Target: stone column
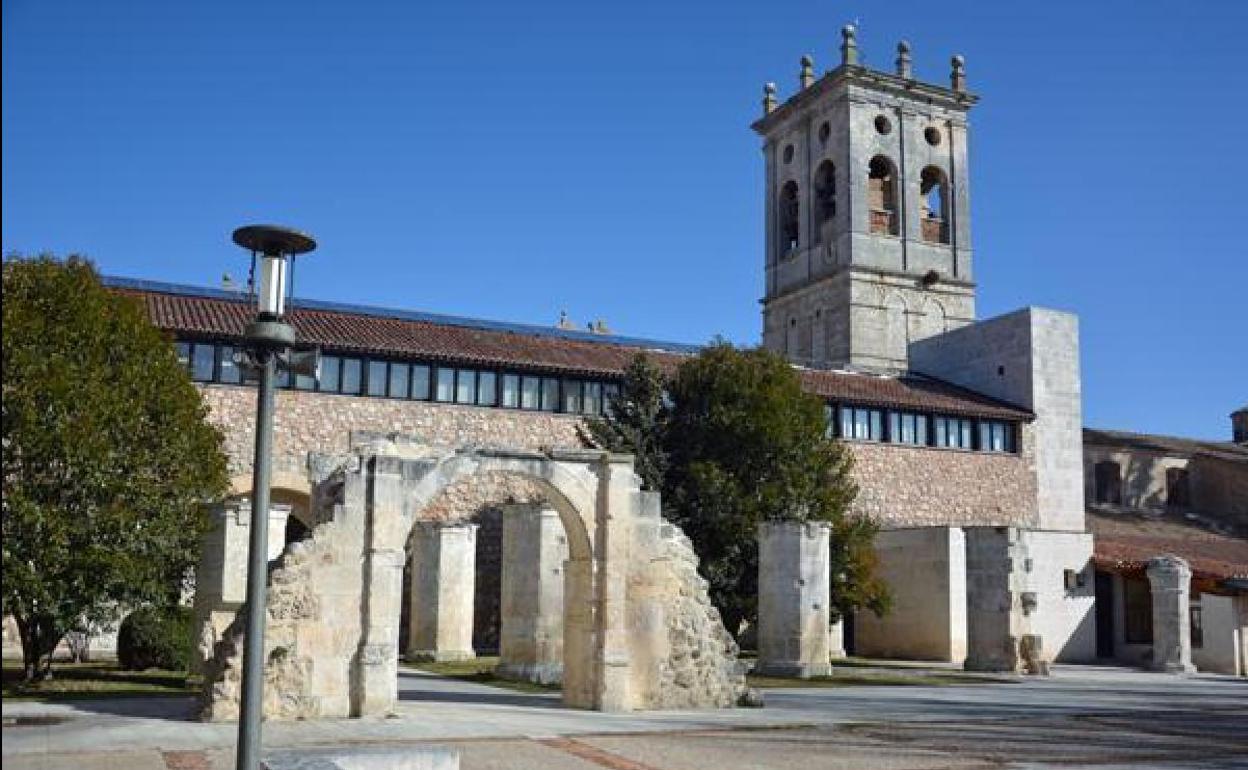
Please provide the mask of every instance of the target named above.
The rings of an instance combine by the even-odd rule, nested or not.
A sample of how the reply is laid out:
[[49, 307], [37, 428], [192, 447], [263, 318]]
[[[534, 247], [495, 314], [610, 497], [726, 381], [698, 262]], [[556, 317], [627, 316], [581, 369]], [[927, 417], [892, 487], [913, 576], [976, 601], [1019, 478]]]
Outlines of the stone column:
[[1187, 562], [1176, 556], [1167, 555], [1155, 557], [1149, 561], [1146, 572], [1149, 580], [1152, 597], [1153, 631], [1153, 642], [1152, 669], [1169, 673], [1192, 673], [1196, 671], [1191, 661], [1190, 594], [1191, 570]]
[[475, 585], [475, 540], [477, 525], [464, 523], [417, 522], [412, 538], [411, 605], [408, 658], [414, 660], [450, 661], [473, 659], [475, 655], [472, 645]]
[[[197, 672], [210, 654], [213, 646], [245, 601], [247, 564], [251, 518], [251, 502], [247, 499], [233, 499], [211, 510], [213, 525], [201, 542], [200, 558], [196, 568], [193, 604], [196, 627], [196, 658], [190, 665]], [[270, 561], [281, 555], [285, 544], [285, 529], [291, 510], [290, 505], [271, 505], [268, 520], [268, 557]]]
[[1234, 634], [1236, 666], [1236, 675], [1243, 677], [1248, 677], [1248, 594], [1239, 594], [1233, 598], [1232, 606], [1234, 610]]
[[758, 673], [806, 678], [831, 674], [829, 629], [830, 575], [830, 525], [821, 523], [765, 522], [759, 526], [758, 629]]
[[529, 504], [503, 505], [502, 537], [500, 661], [498, 671], [501, 676], [545, 684], [556, 684], [562, 682], [563, 658], [564, 564], [568, 559], [567, 539], [557, 510]]

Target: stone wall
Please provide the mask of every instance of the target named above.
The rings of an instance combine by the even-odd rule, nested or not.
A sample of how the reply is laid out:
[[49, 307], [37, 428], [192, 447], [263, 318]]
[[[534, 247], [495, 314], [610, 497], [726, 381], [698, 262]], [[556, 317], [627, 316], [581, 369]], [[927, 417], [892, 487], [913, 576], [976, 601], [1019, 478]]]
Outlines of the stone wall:
[[1033, 443], [1030, 428], [1023, 424], [1020, 454], [997, 454], [890, 444], [850, 442], [855, 459], [853, 476], [860, 489], [852, 511], [876, 520], [885, 528], [941, 526], [1035, 526], [1038, 518], [1036, 504], [1036, 479], [1032, 463]]
[[[350, 451], [349, 438], [353, 431], [395, 432], [419, 438], [433, 444], [503, 446], [528, 449], [583, 446], [575, 431], [580, 419], [568, 415], [495, 408], [281, 390], [277, 391], [274, 424], [274, 473], [305, 474], [308, 452], [339, 453]], [[226, 439], [225, 447], [232, 477], [250, 473], [254, 449], [255, 387], [208, 384], [199, 386], [213, 422], [223, 429]]]

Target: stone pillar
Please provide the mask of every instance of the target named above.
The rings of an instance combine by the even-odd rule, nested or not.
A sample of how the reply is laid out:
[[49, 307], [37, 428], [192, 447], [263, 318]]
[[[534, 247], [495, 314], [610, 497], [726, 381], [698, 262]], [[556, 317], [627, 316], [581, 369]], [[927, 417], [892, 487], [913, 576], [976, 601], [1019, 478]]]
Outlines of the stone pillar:
[[[213, 525], [201, 542], [200, 558], [196, 568], [193, 604], [196, 627], [196, 659], [191, 662], [191, 670], [198, 671], [223, 631], [232, 621], [245, 600], [251, 516], [251, 504], [249, 499], [234, 499], [212, 509]], [[268, 520], [268, 560], [280, 557], [285, 545], [285, 529], [291, 510], [289, 505], [271, 504]]]
[[1236, 675], [1243, 677], [1248, 677], [1248, 594], [1239, 594], [1233, 598], [1232, 605], [1234, 612], [1234, 634], [1236, 669]]
[[412, 538], [411, 603], [408, 658], [414, 660], [450, 661], [473, 659], [475, 655], [472, 645], [475, 585], [475, 540], [477, 525], [464, 523], [417, 522]]
[[1168, 555], [1155, 557], [1149, 561], [1146, 572], [1149, 580], [1152, 598], [1153, 630], [1153, 642], [1152, 669], [1169, 673], [1192, 673], [1196, 670], [1191, 661], [1190, 594], [1191, 570], [1187, 562], [1177, 556]]
[[844, 644], [844, 623], [843, 619], [831, 624], [829, 631], [829, 652], [830, 658], [834, 660], [847, 658], [847, 654]]
[[965, 529], [966, 559], [966, 611], [967, 645], [964, 669], [983, 671], [1018, 672], [1022, 664], [1019, 647], [1025, 634], [1023, 610], [1023, 582], [1021, 573], [1025, 560], [1018, 530], [1012, 527], [971, 527]]
[[564, 564], [568, 558], [567, 540], [559, 513], [552, 509], [530, 504], [503, 505], [502, 536], [500, 659], [498, 671], [501, 676], [545, 684], [556, 684], [562, 682], [563, 646]]
[[756, 669], [759, 673], [781, 676], [810, 677], [830, 674], [830, 526], [822, 523], [764, 522], [759, 526], [758, 627], [758, 661]]

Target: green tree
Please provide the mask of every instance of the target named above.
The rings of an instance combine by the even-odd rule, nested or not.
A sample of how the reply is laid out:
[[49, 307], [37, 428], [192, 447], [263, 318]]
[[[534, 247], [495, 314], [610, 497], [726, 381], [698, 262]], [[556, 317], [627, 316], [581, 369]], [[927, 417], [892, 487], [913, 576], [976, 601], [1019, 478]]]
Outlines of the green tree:
[[[757, 527], [764, 520], [828, 521], [833, 526], [831, 564], [834, 617], [862, 607], [881, 613], [888, 608], [888, 590], [876, 576], [872, 544], [876, 529], [872, 522], [848, 514], [857, 490], [851, 476], [852, 455], [843, 444], [827, 435], [823, 400], [804, 392], [796, 371], [778, 355], [761, 349], [742, 350], [718, 341], [681, 364], [667, 386], [668, 404], [653, 422], [620, 420], [632, 414], [628, 409], [607, 415], [612, 429], [598, 428], [594, 434], [605, 446], [623, 452], [648, 443], [633, 436], [652, 431], [667, 463], [661, 486], [665, 514], [682, 527], [694, 545], [713, 600], [729, 629], [736, 633], [742, 621], [756, 619], [758, 558]], [[623, 391], [635, 390], [638, 367], [630, 367]]]
[[642, 352], [629, 362], [619, 394], [609, 403], [605, 418], [589, 420], [587, 424], [591, 437], [598, 445], [634, 455], [635, 470], [642, 480], [644, 489], [658, 491], [662, 489], [667, 466], [664, 427], [666, 416], [664, 400], [664, 379], [662, 371]]
[[150, 324], [139, 302], [103, 288], [91, 263], [74, 256], [63, 262], [43, 256], [34, 259], [10, 258], [3, 265], [3, 612], [13, 615], [22, 641], [26, 679], [48, 677], [53, 650], [69, 630], [113, 616], [119, 606], [175, 603], [198, 554], [199, 540], [208, 523], [203, 504], [226, 493], [227, 478], [220, 433], [206, 422], [206, 409], [168, 340]]

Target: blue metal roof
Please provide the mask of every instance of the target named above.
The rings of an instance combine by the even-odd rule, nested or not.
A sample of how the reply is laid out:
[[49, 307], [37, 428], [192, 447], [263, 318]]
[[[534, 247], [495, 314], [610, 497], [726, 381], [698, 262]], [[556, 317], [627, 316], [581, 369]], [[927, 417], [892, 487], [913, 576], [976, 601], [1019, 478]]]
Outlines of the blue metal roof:
[[[592, 332], [493, 320], [302, 298], [295, 298], [291, 301], [295, 307], [324, 311], [422, 322], [493, 331], [657, 350], [683, 354], [695, 354], [702, 349], [700, 345]], [[110, 287], [184, 296], [202, 297], [239, 302], [248, 301], [248, 295], [240, 291], [232, 291], [215, 288], [106, 275], [101, 277], [103, 284]]]

